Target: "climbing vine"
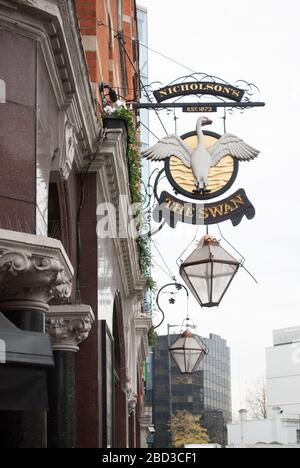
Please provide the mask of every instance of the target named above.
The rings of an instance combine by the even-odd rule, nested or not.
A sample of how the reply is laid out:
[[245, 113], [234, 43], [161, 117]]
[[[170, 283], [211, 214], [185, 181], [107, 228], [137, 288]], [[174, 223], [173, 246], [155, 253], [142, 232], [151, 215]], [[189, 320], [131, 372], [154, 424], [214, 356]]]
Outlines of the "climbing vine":
[[110, 116], [111, 118], [120, 119], [124, 120], [126, 122], [128, 135], [128, 164], [129, 170], [130, 188], [132, 203], [141, 203], [142, 199], [140, 190], [141, 182], [141, 165], [139, 145], [138, 135], [136, 127], [135, 120], [133, 112], [129, 109], [124, 107], [118, 107]]
[[[142, 204], [141, 183], [141, 169], [140, 146], [134, 114], [131, 110], [122, 106], [115, 109], [109, 116], [110, 118], [121, 119], [125, 121], [126, 123], [128, 135], [128, 165], [131, 200], [133, 204]], [[149, 244], [149, 240], [141, 237], [138, 237], [137, 242], [139, 253], [139, 262], [141, 271], [147, 282], [147, 289], [153, 291], [155, 288], [156, 284], [151, 275], [151, 253]]]

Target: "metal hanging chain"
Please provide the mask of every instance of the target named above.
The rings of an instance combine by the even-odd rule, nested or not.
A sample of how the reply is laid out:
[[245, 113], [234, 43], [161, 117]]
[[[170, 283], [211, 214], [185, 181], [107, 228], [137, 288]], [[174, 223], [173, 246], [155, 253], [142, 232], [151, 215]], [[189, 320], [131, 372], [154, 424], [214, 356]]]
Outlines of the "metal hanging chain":
[[177, 265], [180, 269], [181, 264], [180, 261], [182, 257], [193, 243], [194, 243], [198, 236], [199, 231], [200, 227], [198, 225], [195, 236], [194, 237], [187, 247], [184, 250], [177, 259], [176, 262]]
[[164, 264], [166, 268], [169, 273], [170, 278], [176, 282], [176, 278], [172, 273], [170, 269], [162, 255], [158, 247], [157, 246], [156, 242], [152, 239], [152, 243], [157, 252]]
[[159, 263], [152, 258], [152, 262], [166, 275], [169, 279], [173, 280], [173, 276], [172, 278], [169, 273], [160, 265], [159, 264]]
[[217, 226], [221, 237], [237, 254], [241, 257], [240, 264], [240, 265], [248, 274], [255, 282], [257, 285], [258, 283], [258, 281], [245, 266], [244, 264], [246, 259], [224, 236], [218, 223]]
[[156, 134], [151, 130], [141, 121], [139, 123], [155, 138], [159, 141], [160, 141], [160, 137], [159, 139]]

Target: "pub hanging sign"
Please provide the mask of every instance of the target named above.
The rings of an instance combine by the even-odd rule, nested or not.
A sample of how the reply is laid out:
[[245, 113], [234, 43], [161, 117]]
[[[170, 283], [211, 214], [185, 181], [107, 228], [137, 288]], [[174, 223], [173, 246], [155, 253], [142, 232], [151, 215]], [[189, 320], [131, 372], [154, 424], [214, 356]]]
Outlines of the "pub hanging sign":
[[[185, 134], [181, 138], [176, 135], [168, 135], [143, 153], [143, 157], [152, 161], [164, 163], [164, 170], [161, 171], [160, 176], [164, 173], [173, 189], [175, 196], [165, 190], [159, 196], [158, 191], [158, 181], [155, 185], [156, 197], [158, 203], [154, 210], [153, 216], [155, 221], [159, 223], [164, 222], [174, 229], [178, 222], [196, 225], [206, 225], [217, 224], [230, 220], [235, 227], [245, 218], [252, 219], [255, 215], [255, 210], [244, 189], [240, 189], [225, 198], [220, 198], [229, 191], [236, 180], [241, 162], [248, 162], [257, 158], [260, 152], [237, 136], [228, 132], [223, 135], [204, 130], [205, 126], [213, 124], [209, 117], [203, 116], [197, 119], [196, 131]], [[190, 83], [179, 84], [161, 89], [154, 93], [157, 100], [162, 101], [170, 97], [196, 92], [210, 94], [216, 92], [220, 97], [221, 93], [236, 102], [244, 97], [243, 90], [227, 85], [209, 86], [205, 81], [190, 87]], [[198, 106], [205, 108], [205, 103]], [[197, 112], [196, 109], [189, 112]]]

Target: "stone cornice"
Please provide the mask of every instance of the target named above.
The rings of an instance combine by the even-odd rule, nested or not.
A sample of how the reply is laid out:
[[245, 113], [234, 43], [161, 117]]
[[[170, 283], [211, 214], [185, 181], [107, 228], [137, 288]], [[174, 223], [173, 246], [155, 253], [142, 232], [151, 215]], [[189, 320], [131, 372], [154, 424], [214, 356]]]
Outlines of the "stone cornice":
[[[106, 137], [97, 156], [89, 171], [99, 173], [101, 189], [101, 200], [98, 202], [112, 203], [118, 211], [120, 217], [119, 206], [119, 196], [126, 197], [127, 201], [128, 207], [131, 199], [126, 150], [124, 143], [124, 134], [122, 129], [110, 129], [106, 131]], [[138, 252], [136, 240], [127, 235], [127, 238], [118, 238], [113, 240], [115, 247], [120, 268], [120, 272], [126, 296], [129, 297], [137, 296], [142, 300], [145, 288], [145, 280], [141, 273], [139, 265]]]
[[48, 311], [48, 303], [53, 299], [61, 301], [70, 298], [72, 287], [72, 281], [74, 274], [73, 268], [67, 255], [60, 241], [53, 239], [22, 233], [4, 230], [0, 229], [0, 309], [6, 310], [34, 309], [42, 311]]
[[150, 330], [152, 325], [152, 321], [150, 316], [145, 314], [139, 314], [139, 315], [135, 317], [135, 327], [137, 335], [143, 337], [148, 335], [149, 330]]
[[[12, 0], [9, 13], [2, 16], [0, 8], [0, 22], [16, 32], [21, 32], [33, 37], [39, 39], [45, 60], [59, 107], [68, 114], [68, 119], [75, 128], [76, 136], [81, 149], [76, 154], [76, 162], [79, 170], [85, 163], [84, 158], [94, 152], [96, 148], [98, 132], [90, 81], [77, 18], [76, 7], [74, 1], [58, 0]], [[6, 7], [5, 3], [0, 3], [0, 7]]]
[[139, 313], [135, 318], [135, 325], [136, 335], [140, 342], [136, 344], [138, 345], [138, 351], [141, 355], [141, 360], [144, 361], [147, 357], [149, 349], [149, 344], [148, 335], [149, 331], [151, 328], [152, 324], [152, 320], [150, 316], [145, 314]]
[[86, 340], [88, 337], [95, 319], [91, 306], [79, 304], [75, 304], [73, 305], [51, 306], [46, 316], [46, 330], [51, 338], [53, 350], [56, 351], [77, 352], [79, 349], [79, 344]]

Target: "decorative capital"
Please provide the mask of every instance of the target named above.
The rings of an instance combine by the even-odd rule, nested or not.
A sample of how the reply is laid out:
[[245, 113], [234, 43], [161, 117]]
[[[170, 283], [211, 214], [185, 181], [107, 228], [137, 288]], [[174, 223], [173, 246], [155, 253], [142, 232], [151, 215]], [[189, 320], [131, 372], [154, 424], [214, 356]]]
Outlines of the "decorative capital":
[[135, 411], [137, 404], [138, 400], [138, 396], [137, 395], [132, 389], [128, 388], [127, 391], [128, 409], [128, 414], [130, 415]]
[[64, 140], [63, 145], [63, 151], [61, 156], [60, 165], [59, 171], [62, 179], [67, 180], [72, 170], [74, 160], [75, 156], [75, 147], [77, 141], [74, 128], [68, 121], [65, 126]]
[[0, 229], [0, 309], [5, 310], [23, 310], [27, 308], [31, 310], [37, 310], [46, 312], [49, 308], [48, 303], [53, 299], [62, 302], [71, 296], [73, 274], [74, 276], [73, 268], [67, 255], [60, 241], [44, 237], [4, 230]]
[[79, 349], [79, 344], [86, 340], [88, 337], [95, 319], [93, 312], [90, 306], [86, 305], [76, 304], [74, 305], [51, 306], [46, 315], [46, 332], [50, 335], [54, 352], [55, 351], [60, 351], [77, 352]]

